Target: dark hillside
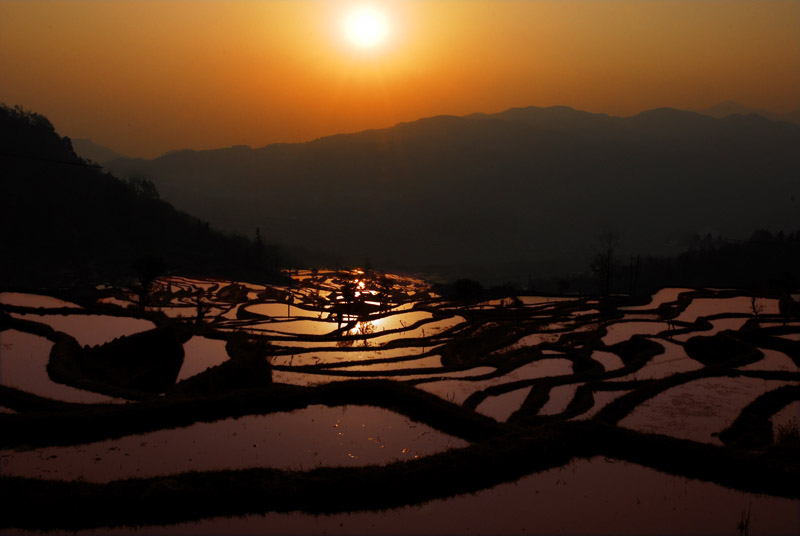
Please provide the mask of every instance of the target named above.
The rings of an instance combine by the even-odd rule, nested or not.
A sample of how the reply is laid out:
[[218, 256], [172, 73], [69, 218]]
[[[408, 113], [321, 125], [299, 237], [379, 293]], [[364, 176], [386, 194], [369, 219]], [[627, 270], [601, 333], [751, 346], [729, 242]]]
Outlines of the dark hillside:
[[153, 184], [144, 180], [124, 182], [82, 160], [74, 153], [69, 139], [58, 136], [50, 122], [43, 116], [3, 105], [0, 109], [0, 246], [3, 251], [0, 276], [3, 286], [42, 286], [125, 277], [132, 275], [131, 264], [143, 255], [158, 255], [164, 259], [169, 269], [198, 274], [249, 274], [261, 280], [275, 270], [276, 254], [274, 248], [258, 247], [249, 239], [226, 236], [211, 229], [207, 223], [176, 210], [168, 203], [159, 199]]

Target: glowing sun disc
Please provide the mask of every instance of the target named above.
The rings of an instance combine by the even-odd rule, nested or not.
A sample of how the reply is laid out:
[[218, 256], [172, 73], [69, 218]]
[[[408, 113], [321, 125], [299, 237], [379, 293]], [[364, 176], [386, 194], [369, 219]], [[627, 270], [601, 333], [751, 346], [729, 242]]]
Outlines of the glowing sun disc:
[[389, 31], [388, 22], [384, 14], [374, 9], [365, 7], [352, 11], [346, 18], [344, 27], [346, 36], [354, 44], [361, 47], [368, 48], [374, 47], [386, 40]]

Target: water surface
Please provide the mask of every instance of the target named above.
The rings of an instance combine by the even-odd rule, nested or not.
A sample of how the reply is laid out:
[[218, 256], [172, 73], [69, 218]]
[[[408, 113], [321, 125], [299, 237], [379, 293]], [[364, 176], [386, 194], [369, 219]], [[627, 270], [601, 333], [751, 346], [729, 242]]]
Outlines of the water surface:
[[65, 385], [51, 380], [47, 372], [49, 357], [53, 343], [43, 337], [15, 330], [0, 331], [0, 384], [46, 398], [73, 403], [102, 403], [123, 402], [122, 400]]
[[242, 536], [328, 534], [337, 535], [523, 535], [527, 534], [542, 535], [685, 535], [728, 536], [736, 534], [736, 525], [743, 511], [751, 511], [750, 531], [753, 535], [794, 536], [800, 531], [799, 501], [731, 490], [715, 484], [666, 474], [627, 462], [595, 457], [590, 459], [578, 459], [564, 466], [523, 477], [516, 482], [503, 484], [479, 492], [386, 511], [316, 516], [299, 513], [272, 514], [234, 518], [220, 518], [168, 527], [146, 527], [142, 529], [114, 529], [110, 534], [195, 535], [237, 534]]
[[93, 482], [103, 482], [134, 477], [147, 477], [184, 472], [261, 467], [301, 470], [322, 466], [357, 466], [389, 463], [401, 460], [408, 460], [453, 448], [461, 448], [469, 443], [384, 409], [365, 406], [346, 406], [333, 408], [317, 405], [292, 412], [231, 418], [209, 423], [196, 423], [187, 427], [126, 436], [118, 439], [66, 447], [50, 447], [24, 451], [2, 451], [4, 476], [21, 476], [65, 480], [82, 479]]
[[227, 343], [221, 340], [211, 339], [199, 336], [193, 336], [190, 340], [183, 344], [184, 352], [183, 364], [178, 376], [177, 381], [181, 381], [222, 363], [230, 359], [225, 348]]
[[[744, 296], [724, 298], [700, 298], [692, 300], [690, 304], [677, 318], [677, 320], [687, 322], [694, 322], [700, 317], [723, 313], [728, 313], [753, 314], [753, 302], [750, 297]], [[755, 303], [756, 308], [759, 314], [778, 314], [778, 300], [772, 299], [756, 298]]]
[[422, 383], [418, 387], [426, 391], [458, 404], [462, 403], [473, 393], [494, 386], [517, 381], [553, 376], [568, 375], [572, 373], [572, 362], [566, 359], [554, 358], [548, 358], [529, 363], [518, 368], [505, 375], [485, 380], [471, 381], [450, 380]]
[[659, 434], [706, 443], [722, 445], [721, 441], [711, 433], [718, 433], [732, 424], [743, 408], [749, 404], [761, 394], [792, 382], [743, 377], [733, 378], [702, 378], [672, 388], [642, 403], [621, 421], [618, 425], [640, 431]]
[[0, 292], [0, 304], [34, 308], [70, 308], [83, 309], [79, 305], [52, 297], [43, 295], [13, 292]]
[[20, 314], [12, 313], [12, 317], [47, 324], [57, 331], [65, 333], [75, 338], [79, 344], [86, 346], [92, 346], [104, 344], [118, 337], [130, 335], [155, 328], [155, 324], [151, 321], [137, 318], [102, 315], [60, 315], [48, 314], [44, 315], [30, 314]]

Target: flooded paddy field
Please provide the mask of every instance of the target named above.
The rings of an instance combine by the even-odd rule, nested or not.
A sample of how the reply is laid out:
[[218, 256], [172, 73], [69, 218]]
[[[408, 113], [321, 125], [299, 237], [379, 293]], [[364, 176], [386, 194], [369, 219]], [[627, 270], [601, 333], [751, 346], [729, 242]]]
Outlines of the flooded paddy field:
[[0, 292], [0, 501], [4, 505], [0, 529], [11, 534], [33, 531], [165, 534], [537, 534], [734, 534], [743, 514], [749, 511], [752, 534], [796, 534], [800, 528], [800, 436], [800, 323], [781, 314], [777, 298], [727, 290], [661, 289], [647, 303], [603, 311], [595, 300], [577, 297], [509, 296], [471, 302], [448, 300], [416, 278], [348, 271], [293, 272], [294, 284], [275, 286], [171, 276], [160, 279], [143, 307], [131, 289], [106, 287], [76, 294]]

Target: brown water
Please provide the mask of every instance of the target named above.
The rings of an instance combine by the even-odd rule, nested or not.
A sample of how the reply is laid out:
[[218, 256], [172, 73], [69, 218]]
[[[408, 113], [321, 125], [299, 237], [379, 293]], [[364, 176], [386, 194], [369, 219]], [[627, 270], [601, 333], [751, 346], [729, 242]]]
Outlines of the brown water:
[[[324, 364], [335, 364], [349, 361], [366, 363], [370, 361], [418, 355], [425, 352], [422, 347], [404, 347], [385, 350], [381, 350], [365, 347], [360, 344], [355, 344], [351, 347], [333, 349], [329, 351], [321, 351], [317, 348], [286, 355], [270, 356], [270, 364], [284, 366], [300, 366]], [[376, 364], [377, 369], [382, 368]]]
[[642, 367], [637, 371], [616, 379], [615, 381], [645, 380], [652, 379], [661, 379], [675, 374], [697, 370], [703, 367], [701, 363], [689, 357], [681, 345], [662, 339], [652, 339], [664, 348], [664, 352], [653, 357]]
[[597, 391], [593, 392], [594, 405], [588, 411], [573, 418], [570, 420], [584, 420], [593, 418], [599, 411], [618, 398], [630, 392], [629, 390], [607, 391]]
[[437, 355], [431, 355], [427, 357], [387, 363], [365, 364], [345, 367], [337, 369], [344, 371], [359, 371], [377, 374], [382, 371], [415, 369], [420, 368], [442, 368], [441, 356]]
[[578, 383], [574, 384], [562, 385], [551, 388], [548, 400], [540, 410], [538, 415], [555, 415], [564, 412], [570, 403], [574, 398], [577, 391], [584, 383]]
[[693, 289], [685, 288], [666, 288], [660, 290], [651, 297], [651, 301], [647, 305], [623, 307], [619, 309], [629, 311], [653, 310], [657, 309], [660, 305], [677, 301], [680, 295], [680, 294], [693, 291]]
[[453, 402], [460, 404], [475, 392], [494, 386], [517, 381], [554, 376], [567, 375], [572, 373], [572, 361], [565, 359], [553, 358], [535, 361], [520, 367], [502, 376], [480, 381], [447, 380], [420, 384], [419, 388]]
[[491, 417], [500, 422], [505, 422], [513, 413], [519, 409], [531, 391], [532, 387], [526, 387], [495, 396], [489, 396], [477, 406], [476, 411], [484, 415]]
[[82, 309], [79, 305], [52, 297], [43, 295], [12, 292], [0, 292], [0, 304], [12, 305], [21, 307], [40, 308], [71, 308]]
[[66, 480], [82, 479], [93, 482], [103, 482], [134, 477], [147, 477], [191, 471], [233, 469], [260, 467], [301, 470], [322, 466], [344, 466], [381, 465], [401, 460], [408, 460], [467, 445], [465, 441], [442, 433], [428, 426], [381, 408], [362, 406], [329, 407], [316, 405], [289, 413], [279, 413], [225, 419], [209, 423], [198, 423], [185, 427], [128, 436], [118, 439], [67, 447], [50, 447], [24, 451], [1, 451], [3, 475]]
[[792, 382], [739, 377], [737, 378], [706, 378], [695, 380], [672, 388], [642, 403], [620, 422], [620, 426], [640, 431], [668, 435], [674, 437], [712, 444], [722, 445], [718, 438], [710, 434], [719, 432], [731, 425], [743, 408], [763, 393]]
[[249, 312], [269, 317], [284, 318], [290, 317], [297, 318], [320, 318], [321, 312], [307, 310], [299, 307], [293, 307], [284, 303], [259, 303], [261, 304], [251, 305], [245, 308]]
[[205, 337], [195, 336], [184, 344], [184, 355], [183, 364], [180, 370], [177, 380], [181, 381], [222, 363], [230, 359], [225, 348], [226, 342], [221, 340], [211, 339]]
[[12, 313], [11, 316], [22, 319], [47, 324], [57, 331], [63, 332], [75, 338], [79, 344], [91, 346], [104, 344], [116, 338], [156, 328], [154, 323], [148, 320], [126, 317], [119, 317], [104, 315], [52, 315], [20, 314]]
[[722, 331], [729, 330], [738, 331], [750, 318], [724, 318], [722, 319], [714, 319], [709, 321], [712, 326], [712, 330], [698, 331], [692, 331], [692, 332], [672, 337], [675, 340], [684, 342], [693, 337], [698, 336], [709, 336], [714, 335]]
[[[357, 379], [351, 376], [345, 376], [328, 373], [324, 370], [317, 374], [282, 370], [272, 370], [272, 382], [306, 386], [317, 385], [338, 381], [347, 381]], [[358, 378], [387, 379], [399, 381], [410, 380], [418, 380], [434, 378], [465, 378], [482, 376], [494, 372], [496, 368], [483, 366], [464, 370], [435, 372], [427, 374], [413, 374], [386, 376], [382, 374], [383, 370], [378, 370], [373, 374], [362, 376]], [[455, 380], [447, 380], [440, 382], [432, 382], [421, 385], [445, 384]], [[481, 382], [473, 382], [477, 385], [482, 385]]]
[[800, 369], [789, 356], [782, 352], [765, 349], [759, 349], [764, 356], [761, 360], [738, 368], [741, 370], [767, 370], [793, 372], [800, 372]]
[[[753, 306], [751, 298], [743, 296], [739, 297], [725, 298], [702, 298], [693, 300], [689, 306], [676, 318], [680, 321], [693, 322], [703, 316], [718, 314], [723, 312], [728, 313], [753, 314]], [[779, 314], [778, 300], [774, 299], [770, 299], [756, 298], [756, 307], [760, 314]]]
[[619, 356], [610, 352], [597, 350], [592, 353], [592, 359], [599, 362], [603, 366], [606, 371], [612, 371], [623, 367], [624, 364]]
[[43, 397], [61, 401], [77, 403], [122, 403], [122, 400], [71, 387], [51, 380], [46, 369], [49, 360], [49, 356], [53, 343], [42, 337], [14, 330], [0, 331], [0, 384]]
[[[316, 516], [299, 513], [275, 514], [215, 519], [166, 527], [102, 530], [101, 534], [194, 535], [234, 534], [243, 536], [328, 534], [339, 535], [522, 535], [526, 534], [545, 535], [687, 535], [728, 536], [737, 534], [736, 527], [742, 513], [751, 510], [750, 533], [755, 535], [794, 536], [800, 531], [799, 501], [754, 494], [728, 489], [714, 484], [661, 473], [648, 468], [625, 462], [596, 457], [586, 460], [576, 460], [566, 466], [523, 477], [517, 481], [479, 492], [386, 511]], [[94, 534], [88, 531], [78, 534]]]
[[664, 331], [667, 331], [669, 327], [667, 323], [663, 322], [635, 322], [622, 322], [611, 324], [606, 326], [607, 334], [600, 339], [605, 345], [610, 346], [629, 339], [634, 335], [655, 335]]

